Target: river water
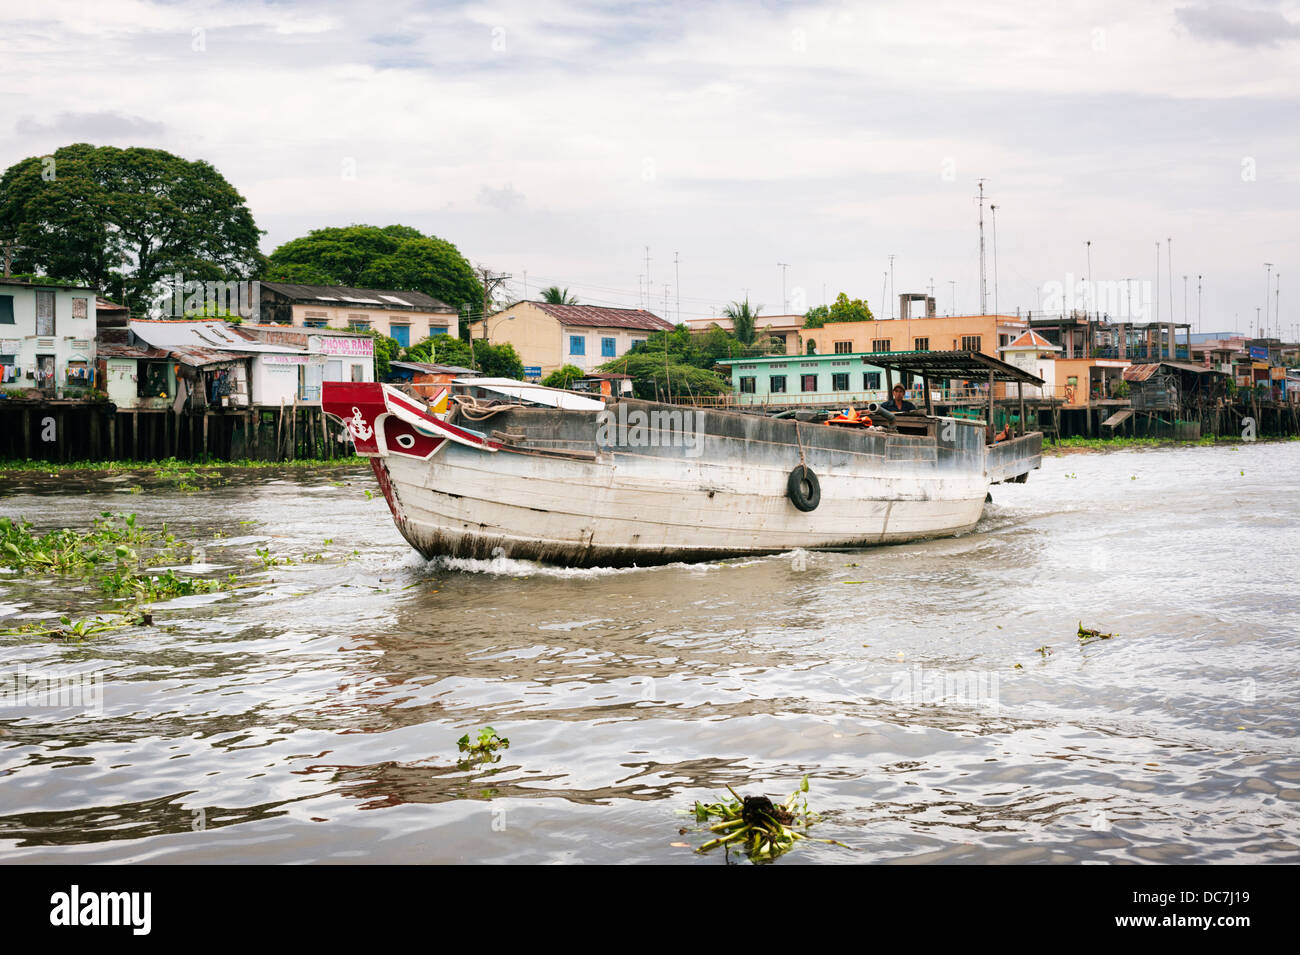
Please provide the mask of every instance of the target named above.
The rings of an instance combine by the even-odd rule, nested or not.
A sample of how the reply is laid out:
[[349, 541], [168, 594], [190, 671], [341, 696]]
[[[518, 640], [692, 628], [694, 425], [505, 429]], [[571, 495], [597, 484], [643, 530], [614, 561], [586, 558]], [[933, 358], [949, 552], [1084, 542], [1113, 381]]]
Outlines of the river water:
[[[241, 573], [247, 588], [154, 605], [154, 625], [71, 645], [18, 637], [0, 637], [0, 671], [93, 673], [102, 683], [101, 705], [0, 707], [0, 860], [7, 862], [637, 862], [723, 864], [722, 851], [701, 855], [691, 804], [736, 790], [784, 797], [808, 775], [815, 835], [845, 844], [804, 843], [778, 862], [1272, 862], [1300, 860], [1300, 443], [1079, 454], [1045, 460], [1026, 485], [997, 486], [978, 530], [959, 538], [873, 549], [643, 569], [568, 571], [519, 562], [424, 562], [398, 536], [368, 470], [256, 473], [195, 493], [134, 476], [0, 477], [0, 512], [38, 525], [84, 527], [100, 510], [130, 511], [203, 547], [201, 574]], [[69, 609], [80, 616], [105, 606], [93, 591], [0, 575], [0, 611], [7, 625]], [[460, 763], [456, 739], [489, 724], [510, 743], [494, 764]], [[1079, 642], [1079, 623], [1115, 636]], [[296, 563], [264, 567], [257, 548]]]

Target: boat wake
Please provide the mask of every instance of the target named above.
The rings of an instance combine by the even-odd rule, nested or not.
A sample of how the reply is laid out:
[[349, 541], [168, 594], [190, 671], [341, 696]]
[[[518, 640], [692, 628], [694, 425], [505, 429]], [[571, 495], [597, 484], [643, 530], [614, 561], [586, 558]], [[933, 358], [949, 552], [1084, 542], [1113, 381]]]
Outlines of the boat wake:
[[709, 572], [731, 567], [744, 567], [775, 559], [790, 559], [791, 553], [749, 558], [699, 562], [680, 562], [651, 566], [570, 568], [505, 557], [485, 559], [446, 557], [437, 557], [427, 560], [413, 552], [406, 562], [407, 566], [433, 571], [445, 571], [517, 578], [522, 577], [546, 577], [566, 579], [587, 579], [629, 574], [641, 574], [675, 569], [693, 572]]

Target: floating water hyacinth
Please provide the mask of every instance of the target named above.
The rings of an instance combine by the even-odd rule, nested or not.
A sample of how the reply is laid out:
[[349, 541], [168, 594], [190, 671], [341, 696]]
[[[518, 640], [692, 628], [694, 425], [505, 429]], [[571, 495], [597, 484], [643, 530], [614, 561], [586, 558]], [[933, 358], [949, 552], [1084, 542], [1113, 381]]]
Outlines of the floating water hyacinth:
[[1114, 637], [1114, 633], [1103, 633], [1096, 629], [1084, 628], [1080, 620], [1078, 627], [1078, 640], [1085, 641], [1095, 638], [1100, 639], [1110, 639]]
[[[812, 838], [804, 832], [819, 818], [807, 807], [808, 777], [804, 776], [799, 787], [782, 803], [775, 803], [764, 795], [741, 797], [731, 786], [726, 787], [734, 798], [730, 802], [695, 803], [694, 812], [698, 822], [704, 823], [715, 817], [721, 819], [707, 830], [718, 835], [695, 850], [704, 853], [721, 846], [730, 846], [742, 850], [752, 862], [770, 862], [794, 847], [798, 841]], [[827, 844], [844, 845], [831, 839], [813, 839]]]

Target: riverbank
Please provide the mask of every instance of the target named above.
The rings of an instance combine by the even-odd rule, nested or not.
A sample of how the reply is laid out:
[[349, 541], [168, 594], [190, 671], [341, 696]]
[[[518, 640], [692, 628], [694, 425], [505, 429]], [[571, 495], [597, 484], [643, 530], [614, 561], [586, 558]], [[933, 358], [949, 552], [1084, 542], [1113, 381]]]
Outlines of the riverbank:
[[1249, 444], [1284, 443], [1300, 440], [1298, 436], [1262, 437], [1248, 440], [1238, 437], [1227, 437], [1207, 435], [1196, 441], [1180, 441], [1167, 438], [1143, 437], [1118, 437], [1102, 439], [1077, 437], [1065, 438], [1055, 445], [1044, 445], [1042, 455], [1056, 457], [1077, 454], [1093, 453], [1144, 448], [1183, 448], [1237, 446]]
[[120, 461], [106, 460], [75, 462], [53, 462], [36, 459], [16, 460], [0, 460], [0, 476], [9, 473], [44, 473], [55, 475], [65, 473], [150, 471], [163, 472], [206, 472], [285, 469], [290, 470], [341, 468], [367, 463], [364, 458], [353, 456], [325, 459], [302, 459], [287, 461], [251, 460], [193, 462], [172, 458], [144, 461]]

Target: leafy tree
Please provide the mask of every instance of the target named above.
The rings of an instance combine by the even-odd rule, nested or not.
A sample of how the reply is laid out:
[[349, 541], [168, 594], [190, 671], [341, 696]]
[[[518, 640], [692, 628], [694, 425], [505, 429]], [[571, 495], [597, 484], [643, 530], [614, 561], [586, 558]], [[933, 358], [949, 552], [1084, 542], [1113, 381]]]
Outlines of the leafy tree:
[[818, 306], [805, 313], [804, 328], [818, 328], [827, 323], [840, 322], [873, 321], [874, 317], [865, 300], [859, 299], [850, 300], [845, 292], [841, 292], [830, 306]]
[[512, 345], [508, 343], [495, 345], [487, 344], [478, 338], [472, 343], [451, 335], [440, 335], [427, 338], [407, 349], [407, 360], [457, 366], [467, 368], [475, 368], [488, 376], [522, 380], [524, 372], [522, 361]]
[[467, 304], [482, 310], [483, 288], [472, 267], [453, 244], [440, 238], [424, 235], [414, 228], [398, 225], [379, 227], [367, 225], [315, 229], [305, 236], [286, 242], [271, 253], [264, 274], [268, 280], [301, 281], [311, 284], [332, 284], [362, 287], [420, 291], [458, 309]]
[[568, 389], [574, 380], [583, 377], [585, 374], [579, 367], [567, 364], [552, 372], [542, 380], [541, 384], [546, 387]]
[[542, 290], [541, 294], [543, 302], [551, 304], [570, 305], [574, 305], [578, 304], [578, 299], [570, 294], [567, 288], [561, 289], [557, 286], [551, 286]]
[[191, 161], [159, 149], [103, 147], [80, 143], [59, 148], [49, 157], [29, 157], [8, 168], [0, 178], [0, 233], [18, 243], [15, 271], [41, 271], [55, 278], [74, 279], [103, 290], [125, 288], [128, 305], [142, 309], [161, 278], [179, 272], [187, 279], [227, 280], [251, 277], [264, 263], [258, 249], [260, 233], [242, 195], [212, 166], [203, 160]]
[[666, 362], [662, 351], [657, 354], [647, 351], [630, 352], [623, 357], [602, 366], [602, 371], [627, 374], [632, 377], [634, 393], [639, 398], [652, 399], [667, 394], [680, 397], [723, 394], [730, 390], [729, 384], [713, 371], [679, 361], [670, 353]]
[[748, 345], [754, 341], [756, 329], [755, 327], [756, 319], [761, 307], [752, 308], [747, 297], [741, 302], [733, 302], [724, 309], [724, 315], [731, 320], [733, 328], [733, 334], [742, 343]]

